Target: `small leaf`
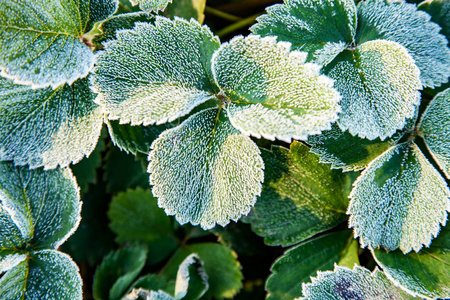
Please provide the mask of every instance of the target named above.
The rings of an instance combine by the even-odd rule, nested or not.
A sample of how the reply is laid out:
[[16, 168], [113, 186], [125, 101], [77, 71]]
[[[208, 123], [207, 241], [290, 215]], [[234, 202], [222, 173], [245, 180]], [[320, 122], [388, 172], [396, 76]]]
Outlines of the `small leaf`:
[[120, 193], [112, 199], [108, 213], [108, 217], [110, 220], [110, 227], [113, 232], [117, 234], [116, 240], [118, 243], [135, 242], [139, 242], [147, 244], [149, 249], [149, 258], [152, 263], [161, 261], [166, 258], [175, 250], [178, 245], [177, 239], [173, 230], [171, 220], [157, 205], [157, 200], [153, 196], [150, 190], [144, 190], [139, 188], [135, 190], [129, 190], [124, 193]]
[[152, 11], [157, 12], [160, 10], [164, 10], [169, 3], [172, 3], [173, 0], [131, 0], [129, 1], [133, 4], [131, 5], [137, 5], [139, 4], [140, 9], [144, 11], [148, 12]]
[[160, 276], [169, 279], [176, 279], [178, 268], [183, 261], [191, 254], [196, 253], [203, 263], [205, 271], [208, 277], [209, 288], [204, 297], [206, 299], [212, 298], [216, 299], [229, 298], [233, 298], [242, 287], [242, 275], [239, 263], [234, 252], [223, 245], [211, 243], [202, 243], [189, 245], [179, 248], [166, 265], [160, 272]]
[[90, 90], [87, 79], [80, 79], [72, 85], [59, 86], [55, 91], [50, 88], [34, 90], [30, 87], [15, 85], [9, 80], [0, 78], [0, 160], [14, 160], [16, 165], [23, 165], [28, 164], [32, 169], [43, 166], [47, 169], [55, 168], [59, 165], [65, 167], [72, 163], [76, 163], [93, 151], [96, 145], [101, 131], [103, 120], [103, 109], [93, 102], [95, 95]]
[[332, 228], [348, 218], [345, 214], [348, 204], [348, 196], [353, 179], [350, 173], [344, 174], [340, 171], [330, 170], [329, 166], [319, 163], [318, 157], [308, 152], [308, 147], [298, 142], [292, 142], [290, 150], [281, 147], [273, 146], [271, 151], [262, 149], [262, 155], [266, 167], [264, 187], [261, 196], [258, 200], [251, 214], [243, 220], [251, 224], [253, 231], [265, 238], [265, 243], [272, 245], [280, 245], [287, 246], [295, 244], [325, 230]]
[[168, 294], [172, 294], [174, 293], [174, 289], [175, 283], [171, 281], [167, 281], [166, 279], [159, 276], [155, 274], [148, 274], [137, 279], [132, 285], [132, 287], [127, 294], [133, 293], [133, 290], [140, 290], [155, 291], [162, 290], [168, 293]]
[[197, 254], [191, 254], [186, 258], [180, 266], [178, 270], [175, 289], [175, 295], [174, 299], [179, 300], [181, 299], [186, 300], [193, 300], [200, 299], [205, 293], [209, 287], [207, 274], [206, 274], [202, 263]]
[[[5, 257], [10, 257], [7, 259], [11, 259], [13, 255], [21, 249], [25, 249], [25, 241], [20, 230], [14, 222], [11, 216], [3, 206], [3, 200], [2, 200], [4, 192], [3, 189], [0, 189], [0, 267], [0, 273], [5, 270], [3, 266], [5, 263]], [[5, 264], [9, 266], [9, 263]]]
[[436, 95], [427, 108], [422, 117], [419, 127], [419, 133], [423, 138], [428, 149], [439, 166], [443, 171], [448, 179], [450, 179], [450, 89], [446, 89], [446, 90]]
[[360, 242], [363, 247], [368, 246], [373, 249], [383, 247], [390, 251], [400, 248], [405, 254], [413, 249], [417, 252], [424, 246], [428, 246], [431, 242], [432, 238], [437, 236], [441, 224], [445, 224], [447, 217], [447, 212], [450, 208], [450, 192], [444, 180], [437, 171], [428, 161], [415, 144], [404, 143], [392, 147], [368, 165], [354, 184], [354, 187], [350, 195], [351, 199], [347, 214], [351, 214], [349, 226], [354, 228], [355, 237], [360, 237]]
[[440, 33], [446, 36], [447, 41], [450, 41], [450, 2], [446, 0], [427, 0], [422, 2], [418, 5], [418, 9], [426, 12], [431, 15], [431, 20], [441, 26], [441, 30]]
[[290, 43], [277, 43], [273, 37], [262, 38], [251, 35], [245, 38], [237, 37], [226, 43], [214, 54], [212, 65], [215, 79], [222, 91], [231, 103], [227, 104], [226, 108], [231, 124], [245, 134], [272, 140], [276, 138], [288, 142], [292, 139], [306, 139], [307, 135], [318, 133], [322, 130], [330, 128], [330, 123], [337, 119], [337, 114], [340, 110], [338, 103], [340, 96], [332, 87], [333, 83], [327, 76], [319, 75], [320, 66], [313, 64], [305, 64], [306, 53], [294, 51], [290, 52]]
[[94, 25], [94, 23], [105, 20], [110, 16], [114, 14], [118, 8], [118, 4], [119, 0], [89, 0], [89, 20], [85, 28], [85, 32], [89, 31]]
[[199, 22], [199, 23], [203, 23], [205, 17], [204, 12], [206, 5], [206, 0], [175, 0], [174, 2], [170, 3], [164, 11], [163, 15], [172, 19], [176, 16], [189, 20], [193, 18]]
[[135, 289], [129, 294], [125, 297], [124, 296], [123, 300], [175, 300], [172, 296], [168, 294], [163, 291], [150, 291], [143, 289]]
[[353, 0], [323, 0], [319, 1], [299, 0], [294, 0], [290, 1], [285, 1], [285, 4], [274, 5], [266, 9], [269, 14], [261, 16], [257, 19], [258, 23], [250, 28], [252, 32], [263, 36], [276, 36], [281, 41], [286, 41], [291, 43], [294, 50], [298, 50], [308, 52], [308, 60], [323, 65], [328, 63], [351, 43], [355, 34], [357, 22], [356, 7]]
[[365, 268], [357, 266], [352, 270], [348, 268], [336, 266], [334, 271], [319, 272], [317, 277], [312, 279], [312, 283], [304, 284], [303, 287], [304, 299], [319, 299], [323, 300], [346, 299], [364, 299], [379, 300], [390, 299], [395, 300], [414, 299], [397, 287], [387, 278], [385, 274], [377, 269], [372, 273]]
[[348, 129], [350, 134], [371, 140], [378, 138], [382, 140], [394, 134], [396, 130], [404, 127], [406, 119], [414, 116], [415, 110], [420, 101], [420, 93], [421, 83], [419, 77], [419, 70], [405, 48], [396, 43], [382, 40], [375, 40], [360, 45], [354, 50], [347, 50], [339, 55], [333, 62], [325, 68], [324, 73], [335, 80], [334, 86], [342, 95], [341, 105], [342, 109], [338, 122], [339, 127], [344, 131]]
[[10, 270], [0, 278], [0, 295], [1, 299], [16, 300], [55, 299], [82, 299], [82, 282], [77, 265], [72, 260], [69, 256], [58, 251], [52, 250], [42, 250], [33, 254], [14, 268]]
[[97, 269], [94, 276], [93, 291], [94, 300], [117, 300], [121, 298], [138, 275], [144, 266], [146, 259], [146, 248], [135, 246], [128, 246], [118, 250], [107, 255]]
[[371, 40], [382, 39], [399, 43], [406, 48], [420, 70], [420, 78], [424, 87], [435, 87], [447, 82], [450, 75], [450, 50], [447, 46], [448, 42], [444, 36], [439, 34], [440, 28], [437, 24], [430, 22], [430, 15], [422, 11], [418, 11], [416, 5], [408, 4], [403, 1], [381, 0], [372, 0], [370, 1], [361, 1], [358, 5], [358, 29], [356, 40], [358, 44]]
[[372, 253], [377, 262], [383, 269], [386, 274], [394, 283], [399, 285], [411, 294], [421, 297], [432, 298], [450, 298], [450, 270], [448, 266], [450, 263], [450, 228], [443, 227], [438, 237], [434, 239], [430, 247], [422, 250], [418, 253], [410, 253], [405, 255], [399, 250], [388, 253], [382, 249], [373, 250]]
[[[34, 249], [57, 248], [77, 229], [80, 219], [81, 203], [79, 199], [79, 194], [75, 179], [69, 169], [58, 169], [46, 171], [40, 169], [32, 170], [22, 167], [15, 167], [9, 162], [0, 162], [0, 211], [6, 211], [21, 233], [22, 241]], [[17, 237], [17, 230], [7, 233]]]
[[157, 17], [155, 25], [147, 23], [137, 23], [134, 30], [123, 30], [118, 33], [117, 40], [106, 44], [105, 50], [99, 54], [93, 82], [95, 88], [100, 94], [96, 101], [104, 105], [110, 120], [120, 119], [121, 124], [131, 123], [131, 125], [149, 124], [170, 122], [188, 113], [198, 105], [212, 98], [217, 88], [211, 80], [212, 74], [210, 67], [210, 61], [212, 54], [219, 46], [219, 41], [207, 27], [203, 27], [193, 19], [189, 22], [178, 18], [174, 21], [161, 17]]
[[154, 142], [148, 158], [150, 162], [148, 168], [150, 175], [150, 182], [153, 186], [153, 195], [158, 198], [158, 206], [163, 207], [167, 215], [174, 215], [180, 224], [190, 222], [194, 225], [200, 224], [202, 228], [207, 229], [214, 227], [216, 223], [225, 226], [231, 220], [235, 221], [249, 212], [261, 190], [261, 182], [263, 178], [263, 164], [259, 150], [249, 137], [243, 135], [231, 125], [219, 109], [207, 109], [190, 117], [179, 126], [164, 132]]
[[[268, 294], [267, 300], [291, 300], [302, 295], [302, 283], [311, 282], [311, 276], [315, 276], [317, 271], [331, 270], [334, 264], [338, 263], [342, 258], [344, 254], [353, 241], [350, 231], [342, 231], [328, 234], [309, 240], [290, 249], [280, 258], [274, 264], [271, 269], [272, 275], [267, 279], [266, 287]], [[353, 261], [352, 267], [358, 260], [357, 254]]]

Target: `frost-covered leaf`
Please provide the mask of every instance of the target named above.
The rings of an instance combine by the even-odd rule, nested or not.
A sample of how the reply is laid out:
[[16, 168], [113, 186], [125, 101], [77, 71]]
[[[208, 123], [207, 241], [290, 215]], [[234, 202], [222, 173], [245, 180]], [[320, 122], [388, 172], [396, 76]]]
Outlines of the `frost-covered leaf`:
[[179, 266], [191, 254], [196, 253], [203, 263], [205, 272], [208, 277], [209, 288], [204, 297], [206, 299], [214, 299], [233, 298], [242, 287], [242, 275], [240, 266], [235, 253], [225, 246], [213, 243], [199, 243], [180, 247], [161, 271], [159, 275], [172, 281], [176, 278]]
[[358, 44], [371, 40], [382, 39], [397, 42], [406, 48], [420, 70], [420, 78], [424, 87], [435, 87], [447, 82], [450, 75], [450, 50], [447, 46], [448, 41], [443, 35], [439, 34], [440, 26], [430, 21], [431, 16], [422, 11], [418, 11], [416, 5], [408, 4], [403, 1], [379, 0], [365, 0], [358, 3], [358, 29], [356, 39]]
[[163, 291], [151, 291], [143, 289], [135, 289], [129, 294], [124, 297], [123, 300], [174, 300], [174, 298], [170, 295]]
[[447, 0], [425, 0], [418, 5], [418, 9], [426, 12], [431, 15], [431, 21], [435, 22], [441, 26], [441, 30], [440, 33], [446, 36], [448, 42], [450, 39], [450, 2]]
[[389, 149], [371, 163], [358, 178], [350, 195], [351, 199], [347, 213], [351, 214], [349, 226], [354, 228], [355, 237], [360, 237], [360, 242], [363, 247], [368, 246], [373, 249], [383, 247], [390, 251], [398, 248], [406, 253], [412, 250], [419, 251], [423, 245], [428, 246], [433, 238], [437, 236], [441, 224], [445, 224], [447, 217], [447, 212], [450, 208], [450, 192], [444, 180], [438, 172], [428, 161], [415, 144], [403, 143]]
[[303, 288], [304, 298], [299, 299], [343, 300], [350, 299], [360, 299], [383, 300], [387, 299], [398, 300], [413, 299], [413, 297], [407, 294], [395, 285], [387, 278], [385, 274], [377, 269], [371, 273], [368, 269], [357, 266], [352, 270], [345, 267], [336, 266], [334, 271], [319, 272], [317, 277], [312, 279], [312, 283], [304, 284]]
[[153, 186], [153, 195], [158, 198], [158, 205], [165, 209], [166, 214], [175, 216], [178, 222], [182, 224], [189, 222], [195, 225], [200, 224], [202, 228], [207, 229], [214, 227], [216, 223], [225, 226], [231, 220], [235, 221], [249, 212], [261, 190], [261, 182], [263, 178], [263, 163], [259, 150], [249, 137], [245, 136], [235, 129], [225, 117], [224, 112], [214, 108], [202, 111], [192, 116], [177, 127], [163, 132], [158, 139], [154, 141], [148, 158], [150, 162], [148, 168], [150, 174], [150, 182]]
[[136, 246], [128, 246], [107, 255], [97, 269], [94, 276], [93, 291], [94, 300], [119, 300], [124, 294], [143, 268], [145, 264], [147, 252], [144, 247]]
[[77, 162], [92, 152], [96, 146], [103, 122], [103, 109], [92, 101], [96, 97], [90, 90], [87, 79], [80, 79], [70, 86], [68, 85], [61, 86], [54, 90], [50, 88], [34, 90], [27, 86], [14, 85], [11, 80], [0, 78], [0, 160], [14, 160], [16, 165], [23, 165], [28, 164], [32, 169], [43, 166], [47, 169], [52, 169], [59, 165], [64, 167]]
[[27, 300], [44, 299], [49, 300], [72, 299], [82, 299], [82, 282], [77, 265], [72, 260], [69, 256], [58, 251], [52, 250], [43, 250], [34, 253], [0, 278], [0, 298], [11, 300]]
[[132, 294], [138, 290], [157, 291], [161, 290], [166, 292], [171, 295], [174, 294], [175, 284], [173, 281], [167, 281], [166, 279], [159, 276], [155, 274], [148, 274], [141, 277], [136, 280], [132, 285], [127, 295]]
[[409, 291], [409, 293], [422, 297], [447, 299], [450, 298], [450, 268], [447, 267], [450, 265], [450, 228], [443, 227], [438, 237], [434, 239], [430, 247], [422, 250], [418, 253], [411, 253], [404, 255], [401, 251], [387, 252], [382, 249], [373, 250], [373, 255], [377, 262], [383, 269], [387, 276], [394, 282], [401, 285], [401, 287]]
[[149, 23], [137, 23], [134, 30], [123, 30], [118, 33], [117, 40], [106, 44], [105, 50], [99, 54], [93, 81], [94, 86], [100, 94], [96, 101], [104, 105], [111, 120], [120, 119], [121, 124], [130, 123], [136, 125], [160, 124], [172, 121], [188, 113], [196, 106], [212, 98], [217, 88], [212, 81], [212, 74], [210, 61], [213, 53], [219, 46], [219, 41], [208, 28], [202, 26], [194, 20], [188, 22], [178, 18], [174, 21], [158, 16], [154, 25]]
[[251, 223], [253, 231], [265, 238], [265, 243], [272, 245], [281, 245], [285, 246], [292, 245], [323, 231], [332, 228], [348, 218], [345, 214], [348, 204], [348, 197], [354, 177], [349, 173], [344, 174], [337, 170], [331, 170], [328, 165], [320, 164], [317, 156], [310, 153], [308, 147], [298, 142], [293, 142], [289, 150], [283, 147], [274, 146], [270, 151], [262, 149], [262, 155], [265, 165], [265, 179], [262, 192], [251, 214], [243, 221]]
[[[274, 264], [271, 269], [272, 275], [267, 279], [266, 287], [268, 294], [267, 300], [291, 300], [302, 295], [302, 283], [310, 282], [311, 276], [315, 276], [318, 271], [331, 270], [336, 263], [339, 264], [345, 253], [353, 241], [351, 231], [339, 231], [309, 240], [290, 249], [280, 258]], [[359, 264], [358, 256], [354, 255], [351, 264], [351, 268], [355, 264]]]
[[166, 258], [175, 250], [178, 245], [178, 241], [175, 235], [170, 218], [157, 205], [157, 199], [153, 197], [151, 191], [138, 188], [135, 190], [129, 190], [124, 193], [120, 193], [112, 199], [108, 213], [108, 217], [110, 221], [110, 228], [117, 235], [116, 240], [120, 244], [130, 242], [138, 242], [147, 244], [149, 249], [149, 258], [151, 262], [159, 262]]
[[196, 300], [201, 298], [209, 288], [208, 277], [204, 269], [203, 264], [199, 258], [197, 254], [191, 254], [186, 258], [180, 266], [178, 270], [175, 288], [175, 300]]
[[335, 80], [334, 86], [342, 95], [341, 105], [342, 111], [339, 117], [338, 124], [343, 131], [348, 129], [351, 134], [372, 140], [378, 137], [382, 140], [394, 134], [397, 129], [402, 129], [405, 124], [405, 120], [414, 116], [415, 110], [420, 101], [420, 95], [421, 83], [419, 77], [419, 70], [405, 48], [394, 42], [379, 40], [367, 42], [359, 46], [354, 50], [347, 50], [339, 55], [332, 63], [325, 68], [324, 73]]
[[141, 10], [148, 12], [152, 11], [157, 12], [160, 10], [164, 10], [169, 3], [172, 3], [173, 0], [131, 0], [129, 1], [133, 4], [131, 5], [138, 5], [138, 3]]
[[205, 17], [204, 12], [206, 5], [206, 0], [176, 0], [169, 4], [164, 11], [163, 15], [170, 18], [174, 18], [176, 16], [189, 20], [193, 18], [202, 24]]
[[74, 177], [69, 169], [58, 169], [46, 171], [40, 169], [32, 170], [22, 167], [15, 167], [9, 162], [0, 162], [0, 211], [7, 212], [21, 233], [22, 240], [34, 249], [51, 248], [57, 248], [77, 229], [80, 219], [81, 204], [77, 185]]
[[290, 52], [290, 43], [277, 43], [274, 37], [263, 38], [251, 35], [245, 38], [237, 37], [223, 45], [214, 55], [212, 65], [215, 80], [229, 102], [226, 107], [232, 125], [245, 134], [254, 136], [258, 138], [262, 137], [272, 140], [276, 138], [288, 142], [292, 139], [305, 139], [310, 134], [314, 134], [330, 128], [330, 123], [336, 120], [340, 108], [338, 103], [340, 96], [333, 88], [333, 82], [325, 76], [319, 74], [320, 66], [309, 63], [305, 64], [306, 53], [294, 51]]
[[328, 63], [352, 42], [355, 34], [357, 23], [357, 14], [355, 4], [353, 0], [322, 0], [318, 1], [302, 0], [285, 1], [285, 4], [278, 4], [267, 8], [267, 14], [257, 18], [258, 23], [251, 27], [251, 32], [264, 36], [276, 36], [281, 41], [286, 41], [292, 44], [293, 49], [308, 52], [308, 60], [323, 65]]
[[51, 86], [54, 88], [67, 82], [70, 84], [80, 77], [85, 77], [93, 67], [95, 58], [91, 50], [81, 42], [81, 38], [94, 22], [106, 17], [115, 11], [117, 4], [117, 0], [70, 1], [66, 0], [43, 1], [27, 0], [18, 1], [14, 0], [0, 0], [0, 67], [2, 76], [14, 79], [16, 83], [31, 84], [34, 88]]
[[448, 179], [450, 179], [450, 89], [446, 89], [446, 90], [436, 95], [427, 108], [422, 117], [419, 127], [419, 133], [424, 139], [426, 145], [433, 157]]

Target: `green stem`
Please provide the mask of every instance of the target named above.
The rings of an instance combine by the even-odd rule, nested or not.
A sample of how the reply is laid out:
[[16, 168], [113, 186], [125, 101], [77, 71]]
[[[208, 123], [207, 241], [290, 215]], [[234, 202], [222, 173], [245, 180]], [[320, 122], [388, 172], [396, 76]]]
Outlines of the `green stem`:
[[247, 18], [243, 19], [224, 28], [217, 32], [218, 37], [223, 37], [234, 32], [251, 25], [255, 22], [256, 18], [262, 14], [263, 13], [258, 13]]
[[206, 6], [205, 9], [205, 13], [216, 16], [220, 18], [234, 22], [238, 22], [238, 21], [242, 20], [242, 18], [219, 10], [211, 7]]

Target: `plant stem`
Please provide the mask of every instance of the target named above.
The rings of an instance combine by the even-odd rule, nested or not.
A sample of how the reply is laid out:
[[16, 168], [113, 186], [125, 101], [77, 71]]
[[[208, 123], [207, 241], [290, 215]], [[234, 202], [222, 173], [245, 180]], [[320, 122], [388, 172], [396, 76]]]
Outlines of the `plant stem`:
[[219, 17], [223, 19], [228, 20], [233, 22], [237, 22], [241, 20], [242, 20], [242, 18], [219, 10], [211, 7], [206, 6], [205, 9], [205, 13]]
[[247, 18], [243, 19], [224, 28], [217, 32], [218, 37], [223, 37], [234, 32], [243, 28], [251, 25], [255, 22], [256, 18], [262, 14], [263, 13], [258, 13]]

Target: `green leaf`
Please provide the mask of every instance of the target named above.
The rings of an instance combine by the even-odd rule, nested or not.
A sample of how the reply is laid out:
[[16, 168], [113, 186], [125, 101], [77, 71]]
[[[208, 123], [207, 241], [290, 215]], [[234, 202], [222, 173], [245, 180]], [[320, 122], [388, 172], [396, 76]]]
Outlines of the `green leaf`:
[[259, 235], [263, 236], [266, 244], [287, 246], [297, 243], [325, 230], [332, 228], [347, 219], [346, 212], [353, 174], [348, 173], [344, 174], [340, 171], [332, 170], [328, 165], [320, 164], [317, 156], [310, 153], [308, 147], [298, 142], [291, 143], [290, 150], [282, 147], [273, 146], [271, 151], [262, 149], [262, 155], [265, 165], [265, 181], [263, 185], [263, 190], [251, 214], [244, 220], [252, 225], [252, 229]]
[[202, 23], [205, 17], [204, 12], [206, 5], [206, 0], [176, 0], [169, 4], [164, 11], [163, 14], [165, 16], [173, 19], [176, 16], [183, 18], [188, 20], [192, 18], [196, 19], [198, 22]]
[[79, 273], [78, 268], [69, 256], [58, 251], [52, 250], [44, 250], [34, 253], [0, 278], [0, 298], [11, 300], [60, 299], [82, 299], [82, 280]]
[[[174, 0], [131, 0], [129, 1], [133, 4], [131, 5], [137, 5], [139, 4], [140, 9], [144, 11], [148, 12], [152, 11], [157, 12], [160, 10], [164, 10], [168, 4], [172, 2]], [[175, 0], [178, 1], [180, 0]]]
[[167, 280], [155, 274], [148, 274], [136, 280], [137, 281], [132, 284], [132, 287], [127, 294], [133, 293], [133, 290], [137, 290], [141, 289], [142, 290], [155, 291], [162, 290], [170, 294], [174, 294], [174, 289], [175, 283]]
[[70, 1], [66, 0], [44, 1], [25, 0], [21, 1], [9, 0], [0, 0], [0, 63], [1, 75], [13, 79], [16, 83], [29, 84], [34, 88], [51, 86], [55, 88], [65, 83], [72, 84], [75, 80], [86, 76], [93, 67], [95, 59], [92, 51], [80, 41], [84, 33], [90, 29], [92, 23], [114, 12], [117, 5], [117, 0]]
[[117, 40], [105, 44], [105, 49], [98, 57], [97, 65], [94, 70], [95, 74], [93, 82], [95, 88], [100, 94], [96, 100], [104, 106], [111, 120], [120, 119], [121, 124], [131, 123], [132, 125], [149, 124], [170, 122], [188, 113], [196, 106], [212, 98], [217, 88], [213, 82], [210, 61], [212, 54], [219, 46], [219, 41], [207, 27], [203, 27], [193, 19], [189, 22], [178, 18], [174, 21], [161, 17], [157, 17], [155, 25], [147, 23], [137, 23], [134, 30], [122, 30], [117, 35]]
[[177, 300], [183, 299], [184, 300], [196, 300], [201, 298], [209, 288], [208, 277], [204, 269], [203, 264], [199, 258], [197, 254], [191, 254], [186, 258], [180, 266], [178, 270], [175, 289], [175, 295], [174, 299]]
[[266, 9], [268, 14], [261, 16], [257, 19], [258, 23], [250, 28], [252, 32], [263, 36], [277, 36], [278, 40], [291, 42], [293, 49], [308, 52], [308, 60], [323, 65], [329, 63], [333, 58], [347, 47], [353, 40], [355, 34], [357, 22], [356, 7], [353, 0], [327, 0], [319, 1], [297, 0], [291, 0], [281, 4], [275, 5]]
[[150, 174], [150, 182], [153, 186], [153, 195], [158, 198], [158, 206], [163, 207], [167, 215], [174, 215], [180, 224], [190, 222], [194, 225], [200, 224], [202, 228], [207, 229], [214, 227], [216, 223], [225, 226], [231, 220], [235, 221], [249, 212], [261, 190], [261, 183], [263, 179], [263, 164], [259, 150], [249, 137], [243, 135], [230, 124], [222, 111], [213, 108], [202, 111], [190, 117], [179, 126], [164, 132], [154, 142], [148, 158], [150, 162], [148, 168]]
[[440, 28], [437, 24], [430, 22], [430, 15], [422, 11], [418, 11], [416, 5], [408, 4], [403, 1], [381, 0], [361, 1], [358, 5], [358, 30], [356, 38], [356, 43], [361, 44], [366, 41], [380, 39], [397, 42], [406, 48], [420, 70], [420, 78], [424, 87], [435, 87], [447, 82], [450, 75], [450, 50], [447, 46], [448, 42], [444, 36], [439, 34]]
[[119, 193], [112, 201], [108, 212], [108, 216], [110, 220], [110, 227], [113, 232], [117, 234], [116, 240], [118, 243], [135, 242], [139, 242], [147, 244], [150, 252], [149, 255], [150, 262], [158, 262], [163, 260], [175, 250], [178, 245], [177, 239], [173, 230], [171, 220], [157, 205], [157, 200], [153, 196], [150, 190], [144, 190], [139, 188], [135, 190], [129, 190], [125, 193]]
[[216, 299], [229, 298], [233, 298], [242, 287], [242, 274], [240, 270], [240, 266], [235, 253], [223, 245], [212, 243], [203, 243], [184, 246], [178, 249], [167, 264], [160, 272], [160, 276], [170, 279], [176, 279], [178, 268], [183, 261], [191, 254], [196, 253], [203, 263], [205, 271], [208, 277], [209, 288], [203, 298], [207, 299], [212, 297]]
[[74, 84], [61, 86], [54, 90], [50, 88], [35, 90], [27, 86], [14, 85], [10, 80], [0, 78], [0, 160], [14, 160], [16, 165], [23, 165], [28, 164], [32, 168], [44, 166], [47, 170], [60, 166], [65, 167], [72, 163], [76, 163], [93, 151], [97, 143], [103, 121], [103, 109], [93, 102], [95, 95], [90, 90], [87, 79], [78, 80]]
[[373, 255], [377, 262], [383, 269], [386, 274], [395, 284], [399, 284], [402, 288], [407, 290], [411, 294], [429, 298], [450, 298], [450, 270], [448, 266], [450, 263], [450, 228], [443, 227], [438, 237], [434, 239], [430, 247], [422, 250], [418, 253], [410, 253], [405, 255], [399, 250], [388, 253], [382, 249], [378, 250], [373, 250]]
[[450, 89], [446, 89], [446, 90], [436, 95], [427, 108], [422, 117], [419, 127], [419, 133], [423, 138], [428, 149], [436, 162], [443, 171], [448, 179], [450, 179], [450, 99]]
[[347, 50], [339, 55], [333, 62], [325, 68], [324, 73], [335, 80], [334, 86], [342, 95], [341, 105], [342, 109], [338, 122], [339, 127], [344, 131], [348, 129], [350, 134], [371, 140], [378, 138], [382, 140], [394, 134], [396, 130], [404, 127], [406, 119], [414, 116], [415, 110], [420, 102], [420, 96], [421, 82], [419, 78], [419, 70], [405, 48], [394, 42], [378, 40], [367, 42], [359, 46], [354, 50]]
[[[9, 162], [0, 162], [0, 211], [6, 211], [20, 231], [23, 243], [27, 243], [28, 248], [36, 249], [51, 248], [57, 248], [77, 229], [80, 219], [81, 203], [79, 197], [78, 187], [70, 169], [58, 169], [46, 171], [40, 169], [32, 170], [22, 167], [15, 167]], [[11, 234], [17, 237], [17, 231], [15, 230]]]
[[445, 224], [447, 217], [447, 212], [450, 208], [449, 198], [450, 192], [444, 180], [438, 172], [428, 161], [419, 149], [414, 143], [405, 143], [392, 147], [368, 165], [354, 184], [354, 187], [350, 195], [351, 200], [347, 212], [350, 216], [349, 226], [354, 228], [355, 237], [360, 237], [360, 242], [363, 247], [368, 246], [373, 249], [383, 247], [390, 251], [400, 248], [405, 254], [413, 249], [417, 253], [423, 245], [428, 246], [431, 242], [432, 238], [437, 236], [441, 224]]
[[445, 35], [447, 41], [450, 41], [450, 3], [446, 0], [427, 0], [422, 2], [418, 5], [418, 9], [426, 12], [431, 15], [431, 20], [441, 26], [441, 34]]
[[136, 278], [144, 266], [145, 264], [147, 251], [145, 248], [137, 246], [128, 246], [107, 255], [97, 269], [94, 276], [93, 291], [94, 300], [116, 300], [120, 299], [128, 289], [131, 284]]
[[344, 299], [364, 299], [379, 300], [390, 299], [395, 300], [414, 299], [394, 285], [386, 276], [385, 274], [377, 269], [372, 273], [365, 268], [356, 266], [353, 270], [345, 267], [336, 266], [334, 271], [319, 272], [317, 277], [312, 279], [312, 283], [304, 284], [303, 291], [305, 298], [300, 299], [319, 299], [323, 300]]
[[[334, 264], [338, 263], [342, 259], [353, 240], [350, 231], [342, 231], [325, 235], [309, 240], [290, 249], [280, 258], [274, 264], [271, 269], [272, 275], [267, 279], [266, 287], [268, 294], [267, 300], [290, 300], [302, 296], [302, 283], [311, 282], [311, 276], [315, 276], [317, 271], [331, 270]], [[356, 254], [352, 266], [359, 262]]]
[[261, 38], [251, 35], [245, 38], [237, 37], [226, 43], [214, 54], [212, 65], [215, 79], [222, 91], [231, 103], [226, 104], [227, 113], [233, 126], [245, 134], [272, 140], [276, 138], [288, 142], [292, 139], [306, 139], [307, 135], [318, 133], [322, 130], [330, 128], [330, 123], [337, 119], [337, 114], [340, 110], [339, 103], [339, 94], [332, 88], [333, 82], [325, 76], [319, 76], [320, 66], [313, 64], [305, 64], [306, 54], [299, 52], [290, 52], [290, 43], [277, 43], [274, 37]]

